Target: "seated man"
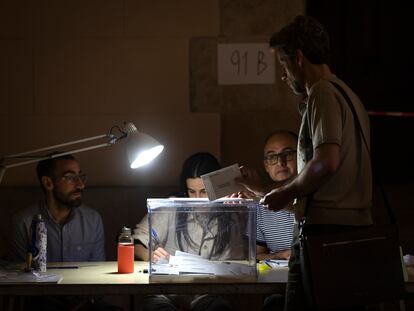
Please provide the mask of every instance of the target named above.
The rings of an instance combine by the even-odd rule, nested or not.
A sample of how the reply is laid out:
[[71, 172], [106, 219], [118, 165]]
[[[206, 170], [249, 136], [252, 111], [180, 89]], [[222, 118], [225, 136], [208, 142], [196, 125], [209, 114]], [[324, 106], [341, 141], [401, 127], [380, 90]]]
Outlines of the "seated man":
[[[239, 196], [253, 198], [262, 196], [272, 189], [283, 185], [297, 175], [297, 163], [296, 159], [297, 135], [292, 132], [284, 130], [278, 130], [269, 135], [264, 144], [264, 166], [266, 171], [273, 182], [265, 187], [256, 172], [247, 168], [242, 168], [243, 180], [243, 184], [248, 190], [239, 193]], [[257, 224], [256, 243], [257, 259], [289, 259], [291, 252], [291, 245], [293, 237], [294, 221], [294, 213], [287, 210], [272, 211], [259, 205], [257, 212]], [[284, 302], [284, 296], [274, 294], [265, 299], [262, 311], [279, 310], [283, 310]]]
[[79, 164], [71, 154], [41, 161], [37, 164], [37, 175], [45, 197], [37, 203], [14, 216], [13, 223], [12, 258], [16, 260], [25, 260], [30, 239], [30, 227], [34, 215], [41, 214], [47, 229], [47, 262], [84, 261], [105, 261], [104, 242], [104, 231], [101, 217], [98, 212], [82, 204], [82, 193], [85, 187], [86, 176], [81, 170]]
[[[278, 130], [273, 133], [265, 140], [264, 149], [264, 166], [266, 171], [273, 182], [270, 186], [263, 186], [256, 172], [245, 168], [241, 168], [245, 177], [244, 183], [249, 190], [243, 191], [240, 196], [255, 198], [256, 194], [262, 194], [267, 192], [268, 188], [272, 188], [280, 186], [287, 182], [297, 174], [296, 157], [297, 135], [293, 132], [282, 130]], [[274, 211], [259, 206], [257, 213], [257, 231], [256, 235], [257, 245], [257, 259], [261, 260], [266, 259], [289, 259], [291, 253], [290, 248], [292, 240], [294, 223], [294, 214], [286, 210]]]
[[[37, 166], [37, 175], [45, 197], [34, 205], [13, 216], [13, 237], [11, 258], [21, 261], [25, 260], [30, 240], [30, 227], [34, 215], [41, 214], [47, 228], [47, 262], [105, 261], [103, 222], [98, 212], [82, 204], [82, 193], [85, 187], [87, 177], [81, 170], [79, 164], [71, 154], [40, 161]], [[40, 297], [26, 297], [22, 310], [69, 310], [120, 310], [115, 306], [111, 305], [102, 300], [102, 297], [74, 296], [61, 296], [57, 297], [47, 296]]]

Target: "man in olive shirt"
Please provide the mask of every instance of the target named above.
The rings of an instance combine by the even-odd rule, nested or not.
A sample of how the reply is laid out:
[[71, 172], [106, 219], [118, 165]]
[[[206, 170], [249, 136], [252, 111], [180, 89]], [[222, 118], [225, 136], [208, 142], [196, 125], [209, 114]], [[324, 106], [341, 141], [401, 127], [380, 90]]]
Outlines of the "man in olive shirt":
[[[309, 16], [297, 16], [293, 21], [274, 34], [270, 40], [270, 46], [275, 52], [280, 64], [281, 79], [286, 82], [293, 92], [306, 100], [298, 107], [302, 117], [297, 153], [298, 175], [285, 185], [274, 189], [265, 195], [261, 202], [273, 210], [280, 210], [295, 200], [294, 208], [296, 220], [302, 219], [307, 205], [306, 226], [312, 226], [312, 232], [321, 232], [334, 234], [340, 231], [352, 231], [361, 226], [371, 225], [372, 177], [369, 149], [370, 129], [368, 115], [357, 95], [341, 80], [332, 73], [328, 64], [330, 51], [328, 34], [323, 26], [316, 20]], [[299, 229], [296, 225], [289, 265], [289, 274], [286, 293], [285, 311], [310, 310], [306, 303], [302, 276], [306, 268], [302, 263], [300, 251]], [[349, 97], [357, 117], [355, 119], [351, 109], [338, 87]], [[366, 139], [366, 146], [363, 140], [363, 135]], [[356, 124], [359, 119], [360, 129]], [[305, 205], [308, 198], [309, 204]]]

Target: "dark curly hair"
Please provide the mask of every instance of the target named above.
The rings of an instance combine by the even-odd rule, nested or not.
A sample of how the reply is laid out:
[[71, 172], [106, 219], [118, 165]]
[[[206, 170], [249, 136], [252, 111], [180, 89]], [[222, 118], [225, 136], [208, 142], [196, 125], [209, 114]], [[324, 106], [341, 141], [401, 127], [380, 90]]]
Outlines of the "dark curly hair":
[[291, 58], [295, 57], [297, 49], [301, 50], [305, 57], [313, 64], [325, 64], [329, 62], [330, 50], [329, 36], [324, 27], [315, 19], [309, 16], [297, 16], [292, 22], [284, 27], [278, 32], [274, 33], [269, 40], [269, 44], [271, 48], [276, 48], [280, 49]]

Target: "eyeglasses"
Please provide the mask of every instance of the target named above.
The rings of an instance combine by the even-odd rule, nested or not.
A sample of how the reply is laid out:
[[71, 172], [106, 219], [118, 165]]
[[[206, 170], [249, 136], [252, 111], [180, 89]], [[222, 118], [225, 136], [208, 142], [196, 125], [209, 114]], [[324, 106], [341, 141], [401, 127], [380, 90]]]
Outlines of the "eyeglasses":
[[284, 162], [291, 161], [293, 160], [295, 156], [296, 150], [287, 150], [280, 153], [274, 153], [264, 156], [264, 160], [267, 166], [268, 165], [274, 165], [278, 163], [279, 161]]
[[77, 182], [82, 181], [82, 183], [85, 183], [87, 180], [87, 175], [85, 174], [78, 175], [76, 174], [66, 174], [61, 177], [61, 178], [66, 180], [67, 182], [74, 183], [79, 183]]

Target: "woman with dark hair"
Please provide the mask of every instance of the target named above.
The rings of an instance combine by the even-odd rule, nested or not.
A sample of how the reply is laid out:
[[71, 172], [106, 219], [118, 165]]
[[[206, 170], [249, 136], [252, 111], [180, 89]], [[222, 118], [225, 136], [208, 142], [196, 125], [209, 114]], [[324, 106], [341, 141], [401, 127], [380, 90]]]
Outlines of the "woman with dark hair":
[[[238, 232], [230, 213], [214, 212], [216, 213], [200, 213], [186, 212], [186, 207], [183, 206], [178, 213], [168, 213], [167, 217], [155, 219], [152, 224], [156, 231], [163, 247], [159, 247], [153, 251], [152, 260], [157, 261], [163, 257], [168, 259], [171, 253], [177, 250], [199, 255], [207, 259], [222, 260], [227, 259], [231, 256], [232, 259], [242, 258], [244, 254], [244, 250], [236, 245], [232, 245], [230, 250], [230, 242], [231, 238], [242, 234]], [[180, 176], [180, 192], [176, 196], [194, 198], [206, 198], [207, 196], [201, 176], [221, 168], [220, 164], [214, 156], [206, 152], [200, 152], [192, 155], [184, 162]], [[134, 238], [139, 242], [135, 246], [135, 258], [143, 260], [149, 260], [149, 253], [148, 249], [149, 237], [148, 217], [146, 215], [137, 226], [134, 231]]]
[[[231, 240], [237, 237], [241, 238], [242, 234], [238, 229], [229, 213], [218, 212], [210, 213], [195, 213], [189, 208], [184, 206], [177, 212], [173, 213], [169, 212], [164, 214], [166, 217], [151, 218], [152, 227], [156, 230], [162, 246], [154, 250], [152, 254], [152, 261], [156, 262], [162, 258], [167, 258], [177, 250], [199, 255], [205, 258], [214, 260], [239, 259], [244, 256], [244, 242]], [[184, 305], [187, 310], [223, 311], [232, 310], [230, 304], [221, 297], [210, 295], [156, 295], [147, 297], [143, 300], [142, 307], [143, 311], [164, 310], [177, 310]], [[174, 197], [207, 198], [207, 194], [201, 176], [221, 168], [220, 164], [214, 156], [206, 152], [201, 152], [192, 155], [184, 162], [180, 176], [180, 186], [179, 193]], [[139, 242], [135, 246], [135, 258], [143, 260], [149, 260], [149, 251], [147, 246], [149, 242], [149, 235], [148, 216], [145, 216], [134, 230], [134, 239]], [[230, 241], [237, 243], [230, 247]]]
[[[209, 259], [220, 256], [228, 245], [231, 233], [229, 230], [231, 220], [229, 216], [231, 214], [220, 213], [212, 215], [208, 214], [194, 214], [190, 216], [189, 213], [178, 213], [176, 217], [176, 234], [178, 245], [180, 250], [185, 250], [184, 245], [187, 245], [201, 255], [202, 243], [198, 244], [192, 237], [194, 233], [189, 234], [188, 217], [194, 217], [198, 225], [202, 228], [205, 233], [209, 232], [216, 221], [218, 229], [214, 238], [215, 240], [208, 255]], [[198, 198], [206, 198], [207, 194], [201, 176], [221, 168], [220, 164], [214, 156], [209, 153], [204, 152], [198, 153], [191, 156], [184, 162], [181, 173], [180, 180], [180, 192], [183, 197]]]
[[222, 168], [221, 167], [218, 161], [212, 154], [205, 152], [202, 152], [191, 155], [184, 163], [181, 171], [180, 180], [180, 188], [179, 197], [191, 197], [196, 198], [207, 197], [207, 195], [202, 181], [200, 177], [203, 175], [219, 169]]

